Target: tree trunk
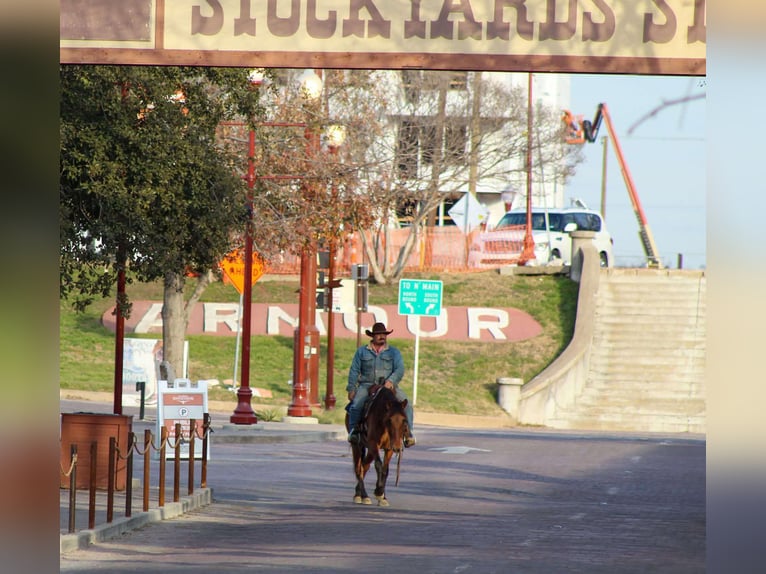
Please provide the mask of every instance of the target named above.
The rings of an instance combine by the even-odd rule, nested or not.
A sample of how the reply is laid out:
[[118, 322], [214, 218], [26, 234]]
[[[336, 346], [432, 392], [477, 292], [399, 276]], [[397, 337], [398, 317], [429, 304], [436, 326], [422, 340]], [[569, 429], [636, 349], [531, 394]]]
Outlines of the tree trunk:
[[184, 293], [185, 275], [177, 273], [169, 272], [164, 275], [164, 286], [162, 316], [163, 324], [163, 360], [169, 364], [175, 377], [183, 379], [186, 375], [183, 368], [183, 356], [186, 325], [184, 303]]
[[165, 274], [164, 279], [163, 306], [162, 310], [163, 330], [163, 361], [169, 364], [175, 377], [182, 378], [187, 376], [183, 369], [185, 335], [191, 311], [198, 301], [206, 288], [214, 279], [213, 272], [209, 271], [199, 276], [193, 293], [188, 301], [184, 301], [185, 274], [170, 272]]

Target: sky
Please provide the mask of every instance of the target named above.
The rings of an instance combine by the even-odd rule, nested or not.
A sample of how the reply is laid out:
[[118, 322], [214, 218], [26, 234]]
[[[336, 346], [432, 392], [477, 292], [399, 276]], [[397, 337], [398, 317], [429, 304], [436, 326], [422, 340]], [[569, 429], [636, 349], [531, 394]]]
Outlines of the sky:
[[[606, 104], [661, 261], [666, 268], [677, 268], [680, 262], [684, 269], [706, 268], [706, 161], [705, 122], [706, 102], [704, 98], [664, 108], [651, 117], [639, 122], [645, 116], [664, 103], [690, 96], [706, 95], [706, 78], [687, 77], [605, 75], [571, 75], [571, 113], [593, 120], [599, 103]], [[638, 236], [639, 226], [611, 140], [606, 160], [606, 223], [614, 241], [615, 266], [635, 267], [646, 265], [646, 257]], [[565, 205], [569, 205], [571, 199], [580, 198], [592, 209], [601, 209], [603, 153], [602, 137], [609, 134], [603, 121], [596, 142], [582, 144], [585, 162], [579, 165], [565, 192]]]

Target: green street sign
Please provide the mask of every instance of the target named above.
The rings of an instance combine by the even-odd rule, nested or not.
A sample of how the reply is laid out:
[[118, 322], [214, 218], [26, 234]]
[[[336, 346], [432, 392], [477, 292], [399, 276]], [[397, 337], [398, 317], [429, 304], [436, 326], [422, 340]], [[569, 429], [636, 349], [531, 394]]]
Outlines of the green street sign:
[[426, 280], [400, 279], [399, 285], [398, 313], [401, 315], [414, 315], [439, 316], [441, 312], [442, 302], [442, 290], [443, 282], [435, 280]]

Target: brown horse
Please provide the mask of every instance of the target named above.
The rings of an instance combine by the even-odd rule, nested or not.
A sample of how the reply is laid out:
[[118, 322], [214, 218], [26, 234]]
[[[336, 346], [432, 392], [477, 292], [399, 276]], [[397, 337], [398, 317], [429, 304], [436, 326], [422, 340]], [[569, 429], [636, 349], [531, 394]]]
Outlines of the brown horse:
[[[354, 502], [358, 504], [372, 504], [365, 488], [364, 479], [373, 461], [377, 476], [374, 494], [380, 506], [388, 506], [385, 491], [389, 470], [389, 464], [394, 453], [398, 453], [398, 462], [400, 462], [404, 439], [408, 432], [407, 418], [404, 409], [408, 400], [400, 402], [393, 391], [383, 386], [373, 385], [370, 389], [370, 394], [359, 432], [359, 440], [352, 444], [353, 462], [357, 481], [355, 491]], [[397, 463], [397, 485], [399, 467]], [[348, 428], [348, 418], [346, 424]]]

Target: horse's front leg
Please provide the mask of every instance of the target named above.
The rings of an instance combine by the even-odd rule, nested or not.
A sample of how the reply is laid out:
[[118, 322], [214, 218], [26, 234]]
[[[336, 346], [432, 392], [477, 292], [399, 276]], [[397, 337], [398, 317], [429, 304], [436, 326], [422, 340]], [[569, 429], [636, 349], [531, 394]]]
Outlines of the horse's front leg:
[[366, 453], [364, 448], [358, 445], [354, 445], [352, 449], [355, 471], [355, 475], [357, 480], [355, 490], [354, 502], [357, 504], [371, 504], [371, 500], [366, 491], [364, 481], [366, 474], [370, 467], [370, 463], [367, 459]]
[[382, 506], [390, 506], [385, 495], [385, 488], [389, 470], [389, 466], [393, 453], [392, 449], [384, 449], [382, 457], [378, 456], [375, 461], [375, 465], [377, 477], [376, 486], [374, 493], [379, 505]]

